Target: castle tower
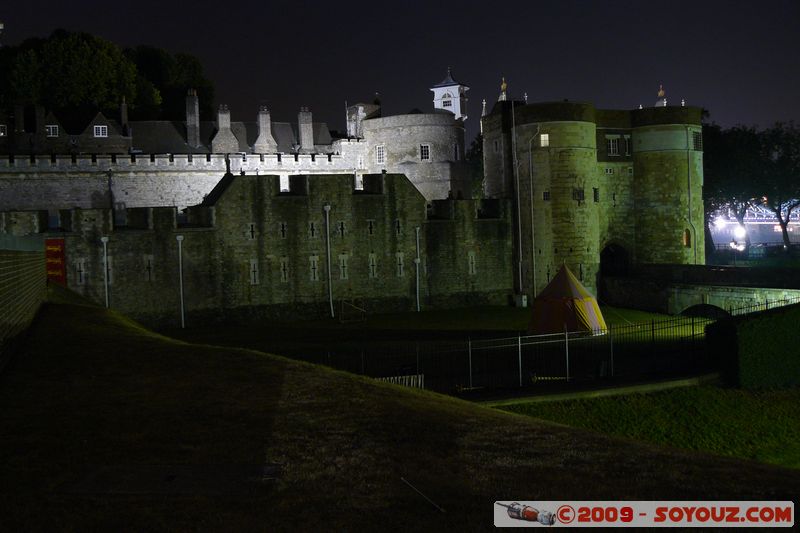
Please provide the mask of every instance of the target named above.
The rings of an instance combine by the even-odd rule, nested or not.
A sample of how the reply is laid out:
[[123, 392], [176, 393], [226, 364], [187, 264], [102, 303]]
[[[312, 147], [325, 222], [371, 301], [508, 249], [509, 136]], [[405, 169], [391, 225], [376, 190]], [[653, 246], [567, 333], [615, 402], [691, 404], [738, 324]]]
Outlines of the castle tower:
[[300, 149], [304, 152], [314, 152], [314, 147], [312, 114], [307, 107], [301, 107], [301, 108], [298, 114], [298, 125]]
[[704, 264], [704, 215], [702, 194], [703, 172], [701, 109], [696, 107], [664, 106], [632, 111], [634, 179], [636, 262], [644, 263]]
[[186, 117], [187, 143], [190, 148], [196, 148], [200, 146], [199, 122], [199, 103], [197, 94], [194, 89], [189, 89], [186, 98]]
[[260, 106], [257, 119], [258, 127], [258, 136], [254, 144], [253, 149], [254, 153], [267, 153], [277, 151], [277, 145], [272, 134], [271, 127], [271, 119], [269, 111], [266, 106]]
[[447, 75], [443, 81], [435, 85], [430, 89], [434, 94], [434, 109], [440, 109], [451, 112], [455, 115], [455, 119], [467, 120], [466, 108], [467, 100], [466, 93], [469, 89], [469, 87], [456, 81], [453, 79], [450, 67], [448, 67]]

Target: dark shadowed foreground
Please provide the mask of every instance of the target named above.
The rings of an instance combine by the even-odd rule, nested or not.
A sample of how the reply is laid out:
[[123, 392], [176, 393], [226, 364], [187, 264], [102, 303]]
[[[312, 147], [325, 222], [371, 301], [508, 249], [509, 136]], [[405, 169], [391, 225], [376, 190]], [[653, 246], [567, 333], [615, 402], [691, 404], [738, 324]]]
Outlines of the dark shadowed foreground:
[[[494, 500], [646, 500], [661, 499], [788, 500], [800, 493], [800, 472], [761, 464], [646, 445], [493, 410], [448, 397], [401, 388], [253, 351], [186, 344], [153, 334], [122, 317], [93, 306], [63, 302], [46, 305], [35, 324], [26, 345], [0, 379], [0, 529], [15, 530], [352, 530], [483, 530], [491, 528]], [[402, 477], [445, 510], [444, 514], [411, 489]]]

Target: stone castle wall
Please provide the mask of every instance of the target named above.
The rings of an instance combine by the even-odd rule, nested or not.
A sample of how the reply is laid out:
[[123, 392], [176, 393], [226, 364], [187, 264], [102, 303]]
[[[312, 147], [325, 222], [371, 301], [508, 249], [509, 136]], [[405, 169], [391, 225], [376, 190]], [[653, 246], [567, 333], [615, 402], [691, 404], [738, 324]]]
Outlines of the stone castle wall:
[[[66, 240], [68, 286], [101, 304], [105, 298], [105, 265], [101, 237], [107, 237], [110, 306], [145, 322], [162, 325], [178, 323], [180, 306], [177, 235], [181, 235], [186, 320], [204, 321], [242, 316], [325, 316], [329, 311], [327, 252], [328, 234], [331, 252], [331, 290], [337, 309], [341, 300], [354, 301], [371, 312], [415, 309], [417, 286], [415, 258], [419, 249], [419, 293], [422, 307], [508, 302], [511, 292], [511, 244], [507, 204], [501, 201], [482, 211], [480, 201], [442, 201], [429, 213], [424, 198], [403, 175], [366, 175], [363, 190], [354, 190], [350, 175], [319, 175], [292, 176], [291, 192], [281, 192], [280, 176], [228, 175], [222, 180], [203, 205], [188, 209], [188, 224], [179, 226], [175, 207], [128, 209], [125, 227], [115, 227], [110, 209], [76, 209], [61, 212], [64, 232], [44, 234]], [[11, 234], [44, 233], [41, 212], [2, 213], [0, 231]], [[326, 205], [331, 225], [325, 228]]]

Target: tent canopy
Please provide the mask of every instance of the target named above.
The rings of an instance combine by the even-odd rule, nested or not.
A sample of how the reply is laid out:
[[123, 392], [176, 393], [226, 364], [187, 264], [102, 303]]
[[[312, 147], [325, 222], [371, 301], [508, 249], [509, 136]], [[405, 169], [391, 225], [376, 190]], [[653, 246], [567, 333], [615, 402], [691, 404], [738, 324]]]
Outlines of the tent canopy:
[[536, 298], [533, 303], [531, 323], [529, 329], [534, 334], [547, 334], [568, 332], [589, 332], [600, 333], [605, 331], [607, 327], [596, 300], [564, 264], [557, 274]]

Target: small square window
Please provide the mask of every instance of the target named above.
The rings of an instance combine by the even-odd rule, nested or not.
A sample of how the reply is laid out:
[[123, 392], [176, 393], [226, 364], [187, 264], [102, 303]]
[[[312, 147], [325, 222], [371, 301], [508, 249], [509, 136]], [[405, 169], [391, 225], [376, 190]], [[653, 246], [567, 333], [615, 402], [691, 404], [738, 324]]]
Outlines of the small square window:
[[633, 175], [634, 174], [634, 170], [633, 167], [628, 167], [628, 173], [629, 175]]
[[59, 126], [57, 125], [46, 125], [45, 128], [47, 137], [58, 137], [59, 135]]
[[4, 124], [0, 124], [0, 137], [4, 137], [7, 136], [7, 126]]
[[608, 175], [613, 175], [614, 173], [614, 169], [610, 167], [606, 167], [608, 168], [605, 168], [605, 174]]
[[384, 165], [386, 160], [385, 146], [383, 145], [378, 145], [380, 146], [376, 146], [376, 164], [380, 165]]
[[540, 134], [540, 146], [543, 147], [548, 147], [549, 145], [549, 134], [543, 133], [544, 134]]
[[427, 161], [431, 160], [430, 159], [430, 145], [426, 144], [421, 144], [420, 147], [420, 160]]
[[444, 108], [448, 108], [452, 107], [452, 100], [448, 99], [444, 99], [446, 100], [442, 100], [442, 105]]
[[543, 191], [542, 194], [542, 200], [545, 201], [550, 201], [550, 191]]
[[600, 195], [599, 188], [593, 188], [593, 199], [596, 203], [600, 201]]
[[104, 125], [95, 125], [94, 128], [94, 137], [99, 138], [103, 138], [108, 137], [108, 127]]

